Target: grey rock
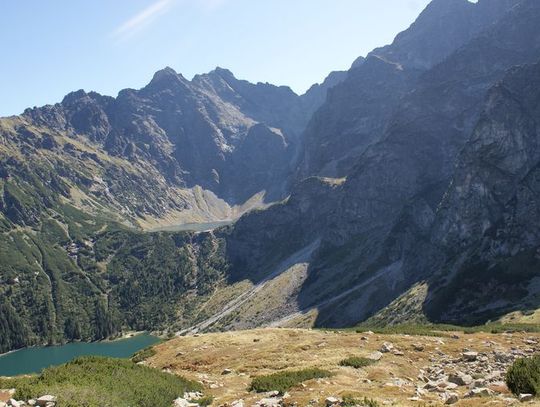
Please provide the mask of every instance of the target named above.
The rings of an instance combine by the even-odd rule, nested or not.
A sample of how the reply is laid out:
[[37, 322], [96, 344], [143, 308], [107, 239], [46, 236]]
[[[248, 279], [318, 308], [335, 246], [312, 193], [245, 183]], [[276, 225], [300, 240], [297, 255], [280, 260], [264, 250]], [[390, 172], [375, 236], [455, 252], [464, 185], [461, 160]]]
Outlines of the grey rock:
[[448, 405], [457, 403], [459, 400], [459, 395], [456, 393], [446, 393], [443, 395], [443, 399], [444, 403]]
[[378, 361], [382, 359], [383, 355], [383, 353], [378, 351], [376, 351], [366, 356], [366, 358], [374, 361]]
[[467, 374], [465, 374], [460, 372], [458, 373], [449, 374], [448, 381], [455, 384], [459, 386], [466, 386], [470, 385], [473, 381], [473, 377]]
[[468, 392], [465, 395], [466, 398], [477, 397], [488, 397], [493, 395], [494, 393], [490, 389], [486, 388], [475, 388], [473, 389], [472, 389]]
[[37, 405], [41, 407], [46, 406], [51, 403], [56, 404], [57, 399], [56, 396], [50, 395], [44, 395], [36, 399], [36, 405]]
[[341, 399], [336, 397], [331, 397], [333, 396], [325, 398], [325, 402], [326, 406], [335, 406], [340, 404], [341, 403]]
[[384, 342], [380, 349], [380, 352], [384, 353], [388, 353], [393, 351], [394, 350], [394, 346], [393, 344], [388, 342]]
[[179, 397], [173, 401], [173, 406], [176, 407], [197, 407], [198, 405], [198, 404], [190, 402], [191, 401]]
[[526, 402], [530, 401], [534, 399], [534, 396], [531, 394], [519, 394], [519, 396], [518, 398], [520, 402]]
[[468, 351], [469, 352], [463, 352], [462, 355], [463, 359], [469, 362], [473, 362], [477, 360], [478, 356], [478, 352]]
[[281, 405], [283, 401], [281, 397], [268, 397], [270, 398], [266, 398], [259, 400], [256, 404], [257, 406], [264, 407], [276, 407], [281, 406]]

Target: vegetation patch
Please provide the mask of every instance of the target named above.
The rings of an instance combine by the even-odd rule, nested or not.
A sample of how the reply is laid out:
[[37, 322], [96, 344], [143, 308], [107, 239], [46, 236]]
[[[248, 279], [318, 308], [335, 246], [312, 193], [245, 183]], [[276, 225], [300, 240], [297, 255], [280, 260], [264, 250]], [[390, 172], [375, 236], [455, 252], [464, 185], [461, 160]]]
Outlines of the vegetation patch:
[[181, 396], [187, 391], [202, 391], [202, 386], [198, 383], [191, 381], [144, 366], [138, 365], [128, 360], [92, 356], [78, 358], [64, 365], [45, 369], [40, 375], [34, 376], [9, 379], [0, 379], [0, 388], [17, 388], [15, 398], [26, 400], [48, 394], [55, 395], [58, 399], [58, 405], [64, 407], [127, 407], [131, 406], [146, 407], [170, 407], [174, 399]]
[[341, 405], [344, 407], [352, 407], [356, 406], [371, 407], [380, 407], [380, 404], [376, 401], [372, 399], [366, 398], [368, 397], [360, 398], [356, 398], [355, 396], [349, 395], [344, 395], [342, 399], [342, 401]]
[[506, 382], [508, 387], [515, 395], [526, 394], [540, 395], [540, 355], [537, 355], [531, 358], [517, 359], [509, 369], [506, 375]]
[[362, 357], [354, 356], [342, 360], [342, 361], [339, 362], [340, 366], [345, 366], [352, 367], [357, 369], [369, 366], [377, 362], [374, 360]]
[[205, 407], [209, 406], [213, 403], [214, 399], [213, 396], [205, 396], [201, 398], [196, 400], [189, 400], [194, 403], [199, 404], [199, 406]]
[[357, 333], [371, 331], [378, 334], [397, 335], [430, 336], [449, 336], [449, 332], [463, 332], [466, 334], [470, 334], [482, 332], [497, 334], [507, 332], [523, 332], [536, 333], [540, 332], [540, 325], [536, 324], [509, 324], [492, 323], [478, 326], [461, 326], [446, 324], [408, 324], [388, 325], [384, 326], [361, 324], [355, 328]]
[[153, 356], [157, 353], [153, 346], [150, 346], [139, 351], [134, 354], [131, 359], [133, 363], [140, 363]]
[[305, 381], [313, 379], [329, 377], [333, 374], [326, 370], [315, 368], [293, 371], [285, 371], [267, 375], [260, 376], [253, 379], [250, 387], [250, 391], [263, 392], [274, 391], [276, 390], [283, 394], [284, 393], [291, 388]]

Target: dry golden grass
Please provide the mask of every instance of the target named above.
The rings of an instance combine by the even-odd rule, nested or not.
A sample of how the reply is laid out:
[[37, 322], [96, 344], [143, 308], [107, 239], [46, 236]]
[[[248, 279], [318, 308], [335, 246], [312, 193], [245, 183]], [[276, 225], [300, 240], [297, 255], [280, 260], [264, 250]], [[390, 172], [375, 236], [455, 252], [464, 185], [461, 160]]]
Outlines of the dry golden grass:
[[[458, 339], [399, 335], [368, 335], [369, 341], [361, 340], [363, 334], [348, 332], [328, 332], [315, 330], [283, 329], [278, 328], [209, 334], [176, 338], [156, 347], [157, 354], [148, 360], [149, 365], [162, 369], [169, 369], [188, 378], [203, 382], [207, 388], [206, 392], [215, 397], [215, 406], [243, 398], [247, 407], [263, 397], [259, 394], [247, 392], [252, 377], [285, 369], [316, 367], [331, 370], [335, 375], [328, 379], [312, 380], [290, 391], [291, 401], [303, 407], [315, 398], [321, 405], [326, 397], [349, 394], [376, 399], [383, 405], [408, 406], [418, 406], [423, 404], [407, 400], [414, 394], [414, 385], [399, 387], [390, 385], [393, 379], [399, 378], [415, 382], [420, 369], [430, 365], [430, 357], [439, 350], [453, 357], [459, 356], [464, 347], [486, 352], [486, 341], [496, 341], [501, 349], [508, 350], [513, 347], [523, 347], [523, 339], [532, 334], [516, 334], [509, 336], [479, 333], [466, 335], [461, 333]], [[404, 355], [385, 354], [380, 362], [362, 369], [338, 366], [341, 360], [350, 356], [365, 356], [381, 347], [384, 341], [393, 343]], [[460, 400], [457, 406], [504, 406], [510, 404], [502, 397]], [[437, 395], [433, 393], [424, 398], [424, 405], [443, 405]], [[412, 344], [421, 342], [426, 348], [421, 352], [413, 350]], [[222, 375], [225, 368], [232, 369], [232, 374]]]

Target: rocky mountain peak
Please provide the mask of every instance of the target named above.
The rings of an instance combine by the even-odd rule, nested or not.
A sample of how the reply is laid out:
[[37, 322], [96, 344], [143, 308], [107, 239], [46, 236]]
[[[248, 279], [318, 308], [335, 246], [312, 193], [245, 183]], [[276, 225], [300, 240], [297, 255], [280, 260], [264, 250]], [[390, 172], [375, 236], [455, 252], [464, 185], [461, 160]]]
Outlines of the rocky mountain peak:
[[236, 80], [236, 78], [233, 73], [228, 69], [217, 66], [215, 69], [208, 73], [209, 76], [217, 76], [226, 80], [231, 79]]
[[182, 76], [182, 74], [178, 73], [173, 69], [169, 67], [164, 67], [166, 68], [160, 70], [155, 73], [152, 79], [148, 85], [143, 89], [152, 90], [170, 90], [181, 87], [182, 88], [187, 88], [191, 85], [188, 80]]
[[161, 80], [165, 78], [169, 78], [173, 79], [177, 77], [179, 74], [172, 68], [168, 66], [166, 66], [166, 67], [156, 72], [153, 77], [152, 81], [157, 80]]
[[83, 98], [87, 98], [88, 94], [85, 90], [81, 89], [68, 94], [64, 97], [61, 103], [63, 105], [70, 105]]

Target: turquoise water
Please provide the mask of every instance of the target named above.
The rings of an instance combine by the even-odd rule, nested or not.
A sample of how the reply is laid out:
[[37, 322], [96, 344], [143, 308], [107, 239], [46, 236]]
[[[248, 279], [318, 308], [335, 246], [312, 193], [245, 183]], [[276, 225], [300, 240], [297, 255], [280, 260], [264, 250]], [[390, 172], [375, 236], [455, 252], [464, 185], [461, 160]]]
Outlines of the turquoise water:
[[0, 357], [0, 376], [12, 376], [39, 372], [44, 368], [65, 363], [76, 357], [86, 355], [93, 355], [106, 356], [120, 358], [128, 358], [134, 353], [146, 347], [157, 343], [160, 339], [148, 334], [141, 334], [131, 338], [114, 341], [86, 343], [82, 342], [74, 343], [58, 346], [28, 348], [9, 353]]

